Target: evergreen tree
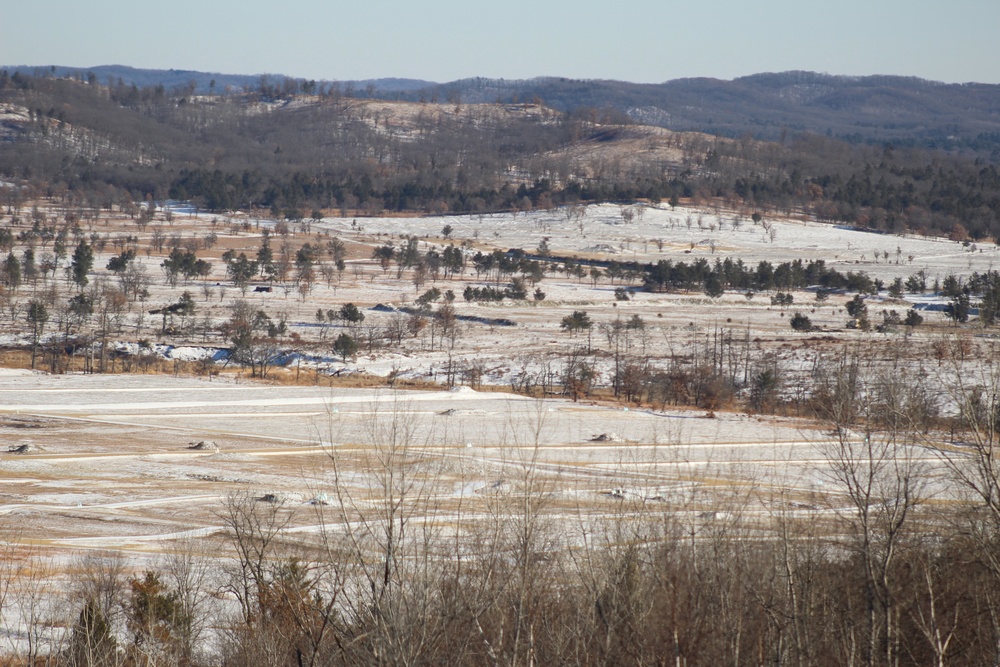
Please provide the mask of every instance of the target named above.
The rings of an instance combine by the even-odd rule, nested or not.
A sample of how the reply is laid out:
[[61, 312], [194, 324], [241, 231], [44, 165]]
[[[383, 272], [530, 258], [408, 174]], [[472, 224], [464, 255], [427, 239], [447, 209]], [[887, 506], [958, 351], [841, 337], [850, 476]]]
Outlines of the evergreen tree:
[[22, 276], [21, 263], [13, 253], [9, 253], [3, 265], [3, 281], [5, 285], [15, 290], [21, 283]]
[[82, 239], [77, 246], [73, 254], [71, 266], [72, 281], [82, 288], [88, 284], [87, 274], [92, 270], [94, 259], [94, 255], [92, 247]]
[[341, 357], [346, 364], [348, 357], [353, 358], [356, 354], [358, 349], [358, 345], [355, 339], [347, 333], [341, 333], [334, 342], [333, 351]]

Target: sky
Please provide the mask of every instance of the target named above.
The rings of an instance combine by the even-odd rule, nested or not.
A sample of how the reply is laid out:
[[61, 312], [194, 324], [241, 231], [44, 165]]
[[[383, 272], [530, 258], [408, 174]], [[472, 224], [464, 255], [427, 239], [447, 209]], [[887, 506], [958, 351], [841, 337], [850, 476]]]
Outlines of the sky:
[[1000, 83], [1000, 2], [994, 0], [847, 0], [820, 2], [808, 0], [622, 0], [618, 3], [593, 0], [506, 0], [497, 3], [478, 0], [196, 0], [0, 0], [0, 65], [59, 65], [82, 68], [113, 64], [145, 68], [194, 70], [233, 74], [279, 74], [321, 80], [338, 80], [398, 77], [444, 82], [472, 76], [513, 79], [541, 76], [657, 82], [686, 77], [732, 78], [760, 72], [807, 70], [839, 75], [894, 74], [948, 82]]

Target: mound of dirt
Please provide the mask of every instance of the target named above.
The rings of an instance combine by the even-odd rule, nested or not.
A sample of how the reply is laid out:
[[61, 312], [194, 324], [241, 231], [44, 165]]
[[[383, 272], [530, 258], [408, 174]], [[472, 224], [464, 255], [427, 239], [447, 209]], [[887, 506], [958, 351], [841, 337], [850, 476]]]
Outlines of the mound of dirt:
[[619, 254], [619, 249], [612, 246], [608, 244], [596, 244], [583, 249], [584, 252], [615, 254]]
[[196, 443], [190, 443], [187, 449], [192, 450], [209, 450], [218, 451], [219, 449], [217, 445], [214, 441], [204, 440], [206, 441], [200, 441]]
[[9, 416], [0, 419], [0, 426], [12, 428], [40, 428], [51, 427], [56, 425], [53, 420], [41, 417], [27, 416]]
[[624, 438], [613, 432], [605, 433], [592, 437], [589, 441], [592, 442], [602, 442], [623, 443], [627, 441]]
[[460, 416], [481, 415], [485, 415], [488, 413], [484, 410], [472, 409], [455, 409], [453, 408], [437, 413], [442, 416]]

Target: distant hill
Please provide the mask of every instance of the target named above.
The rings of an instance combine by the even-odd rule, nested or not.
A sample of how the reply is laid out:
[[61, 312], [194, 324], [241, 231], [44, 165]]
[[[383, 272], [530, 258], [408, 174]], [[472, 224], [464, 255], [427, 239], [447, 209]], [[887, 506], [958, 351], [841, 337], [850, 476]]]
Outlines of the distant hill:
[[[258, 88], [264, 80], [279, 85], [286, 80], [305, 81], [304, 79], [278, 74], [239, 75], [183, 70], [140, 69], [121, 65], [105, 65], [92, 67], [44, 66], [0, 66], [0, 70], [6, 70], [11, 74], [18, 72], [36, 77], [43, 76], [66, 77], [86, 80], [92, 76], [96, 82], [106, 85], [110, 83], [117, 84], [119, 80], [126, 85], [134, 85], [140, 88], [162, 86], [168, 90], [182, 89], [193, 84], [195, 93], [204, 94], [212, 92], [244, 92]], [[315, 82], [331, 85], [335, 82], [342, 87], [350, 86], [362, 92], [372, 86], [384, 94], [408, 91], [436, 86], [436, 82], [397, 78], [385, 78], [336, 82], [330, 81]]]
[[142, 88], [160, 86], [171, 92], [193, 85], [195, 93], [256, 91], [265, 85], [281, 89], [288, 82], [338, 88], [355, 96], [395, 100], [484, 103], [539, 100], [553, 109], [577, 114], [611, 114], [640, 123], [680, 131], [697, 131], [733, 138], [748, 135], [758, 139], [780, 140], [806, 131], [852, 142], [941, 149], [1000, 160], [1000, 84], [947, 84], [910, 77], [884, 76], [848, 77], [800, 71], [755, 74], [730, 81], [707, 78], [678, 79], [659, 84], [642, 84], [609, 80], [584, 80], [548, 77], [525, 80], [474, 78], [444, 83], [396, 78], [343, 81], [309, 81], [280, 74], [237, 75], [180, 70], [155, 70], [109, 65], [86, 68], [59, 66], [18, 66], [1, 68], [34, 76], [70, 77], [85, 80], [89, 77], [102, 84], [122, 82]]
[[706, 78], [679, 79], [659, 84], [639, 84], [617, 81], [542, 78], [527, 80], [467, 79], [403, 93], [404, 99], [459, 97], [466, 102], [523, 101], [538, 100], [555, 109], [570, 112], [586, 109], [623, 113], [635, 121], [679, 131], [699, 131], [733, 138], [748, 134], [755, 138], [773, 140], [806, 131], [859, 143], [885, 143], [991, 154], [995, 161], [1000, 154], [1000, 84], [947, 84], [915, 78], [887, 76], [847, 77], [796, 71], [753, 75], [729, 81]]
[[[93, 207], [148, 199], [184, 199], [213, 211], [262, 208], [295, 221], [314, 211], [373, 214], [385, 211], [486, 212], [599, 201], [701, 202], [748, 212], [797, 212], [885, 232], [937, 233], [962, 241], [1000, 240], [1000, 141], [998, 85], [952, 85], [893, 77], [846, 78], [803, 73], [759, 75], [728, 82], [694, 78], [657, 85], [551, 79], [516, 82], [480, 79], [408, 89], [406, 81], [331, 84], [265, 76], [246, 94], [192, 95], [206, 76], [224, 89], [241, 80], [188, 72], [159, 73], [141, 87], [93, 70], [61, 75], [50, 67], [40, 75], [0, 70], [0, 179], [67, 193]], [[3, 197], [18, 197], [9, 187]]]

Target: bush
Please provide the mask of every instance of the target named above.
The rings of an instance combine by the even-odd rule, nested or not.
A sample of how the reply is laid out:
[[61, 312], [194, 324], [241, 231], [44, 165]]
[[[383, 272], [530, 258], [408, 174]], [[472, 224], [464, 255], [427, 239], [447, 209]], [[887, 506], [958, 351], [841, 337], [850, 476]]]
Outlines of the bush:
[[438, 288], [431, 288], [415, 300], [420, 306], [427, 306], [431, 303], [441, 298], [442, 294]]
[[586, 311], [574, 311], [573, 313], [562, 318], [560, 327], [568, 332], [572, 335], [581, 330], [587, 330], [591, 328], [592, 323]]
[[364, 321], [365, 316], [355, 304], [351, 303], [345, 303], [338, 312], [339, 318], [351, 324], [356, 324]]
[[800, 312], [796, 312], [791, 319], [790, 322], [792, 329], [798, 331], [812, 331], [813, 326], [809, 317]]
[[779, 292], [771, 297], [771, 305], [775, 305], [780, 307], [783, 309], [791, 305], [794, 301], [793, 294]]

